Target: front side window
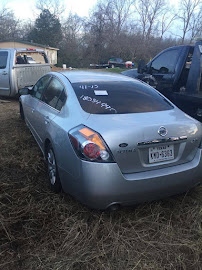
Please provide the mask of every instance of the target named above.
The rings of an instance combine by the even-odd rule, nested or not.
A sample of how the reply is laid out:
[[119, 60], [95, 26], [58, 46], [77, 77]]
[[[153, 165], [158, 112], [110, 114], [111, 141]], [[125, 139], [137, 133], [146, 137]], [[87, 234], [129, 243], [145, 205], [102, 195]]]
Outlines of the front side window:
[[83, 110], [89, 113], [94, 114], [117, 114], [136, 113], [140, 113], [170, 110], [174, 108], [165, 98], [161, 96], [158, 92], [147, 85], [136, 81], [111, 81], [109, 82], [92, 82], [72, 83], [72, 86], [75, 92], [81, 106]]
[[[62, 93], [63, 93], [64, 87], [61, 82], [58, 79], [54, 78], [53, 77], [48, 86], [43, 93], [42, 100], [43, 101], [50, 106], [54, 108], [58, 108], [61, 109], [61, 102], [64, 102], [64, 98], [61, 97]], [[59, 99], [61, 98], [62, 100]], [[57, 105], [58, 103], [58, 107]]]
[[173, 73], [175, 72], [175, 68], [176, 64], [179, 54], [179, 50], [175, 49], [173, 50], [167, 51], [163, 53], [152, 62], [151, 67], [151, 73], [153, 74], [157, 73], [164, 74]]
[[0, 69], [2, 69], [6, 68], [8, 55], [8, 52], [4, 51], [0, 52]]
[[45, 76], [40, 79], [38, 81], [33, 88], [32, 92], [32, 96], [38, 99], [41, 99], [43, 91], [44, 91], [47, 86], [49, 82], [51, 77], [49, 76]]

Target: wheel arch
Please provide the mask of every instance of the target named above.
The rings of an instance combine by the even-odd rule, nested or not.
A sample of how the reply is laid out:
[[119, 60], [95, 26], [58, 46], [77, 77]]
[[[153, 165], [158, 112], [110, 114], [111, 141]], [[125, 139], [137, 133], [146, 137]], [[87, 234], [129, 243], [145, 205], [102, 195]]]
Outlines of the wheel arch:
[[49, 145], [52, 145], [50, 139], [48, 138], [46, 138], [44, 144], [44, 153], [45, 159], [47, 157], [47, 153]]
[[53, 141], [48, 133], [46, 136], [46, 138], [43, 145], [42, 149], [44, 156], [45, 159], [47, 159], [47, 153], [49, 145], [51, 145], [52, 149], [53, 149], [54, 153], [55, 156], [57, 161], [59, 161], [59, 156], [56, 146], [53, 142]]
[[20, 116], [23, 121], [25, 120], [24, 110], [21, 100], [19, 100], [19, 108]]

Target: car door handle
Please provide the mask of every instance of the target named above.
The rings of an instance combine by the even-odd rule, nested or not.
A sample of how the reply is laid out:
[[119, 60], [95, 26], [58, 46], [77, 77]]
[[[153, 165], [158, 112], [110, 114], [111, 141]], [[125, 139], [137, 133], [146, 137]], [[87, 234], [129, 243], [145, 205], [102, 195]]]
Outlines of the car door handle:
[[1, 73], [3, 74], [1, 75], [5, 75], [9, 74], [5, 71]]
[[50, 122], [50, 118], [47, 116], [44, 117], [45, 121], [45, 124], [48, 124]]

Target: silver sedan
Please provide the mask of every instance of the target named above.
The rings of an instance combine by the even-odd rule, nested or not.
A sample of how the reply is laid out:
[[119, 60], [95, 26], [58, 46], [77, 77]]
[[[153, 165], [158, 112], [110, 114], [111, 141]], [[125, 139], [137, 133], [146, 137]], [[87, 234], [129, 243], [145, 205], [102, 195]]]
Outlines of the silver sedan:
[[200, 123], [184, 113], [157, 91], [151, 87], [134, 79], [121, 75], [102, 72], [64, 71], [66, 72], [51, 72], [42, 77], [31, 90], [23, 88], [20, 92], [20, 113], [34, 136], [46, 159], [51, 186], [57, 192], [62, 189], [90, 207], [100, 209], [115, 208], [121, 205], [129, 205], [165, 197], [184, 192], [197, 185], [202, 181], [202, 128]]

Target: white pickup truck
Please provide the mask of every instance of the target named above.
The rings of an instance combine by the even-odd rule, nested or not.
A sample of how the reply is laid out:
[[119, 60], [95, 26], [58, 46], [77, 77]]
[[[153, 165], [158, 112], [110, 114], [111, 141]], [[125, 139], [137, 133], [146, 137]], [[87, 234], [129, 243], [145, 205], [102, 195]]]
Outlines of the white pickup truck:
[[39, 78], [43, 75], [47, 73], [51, 70], [50, 64], [46, 55], [43, 50], [35, 49], [0, 49], [0, 96], [16, 96], [20, 88], [33, 86]]

